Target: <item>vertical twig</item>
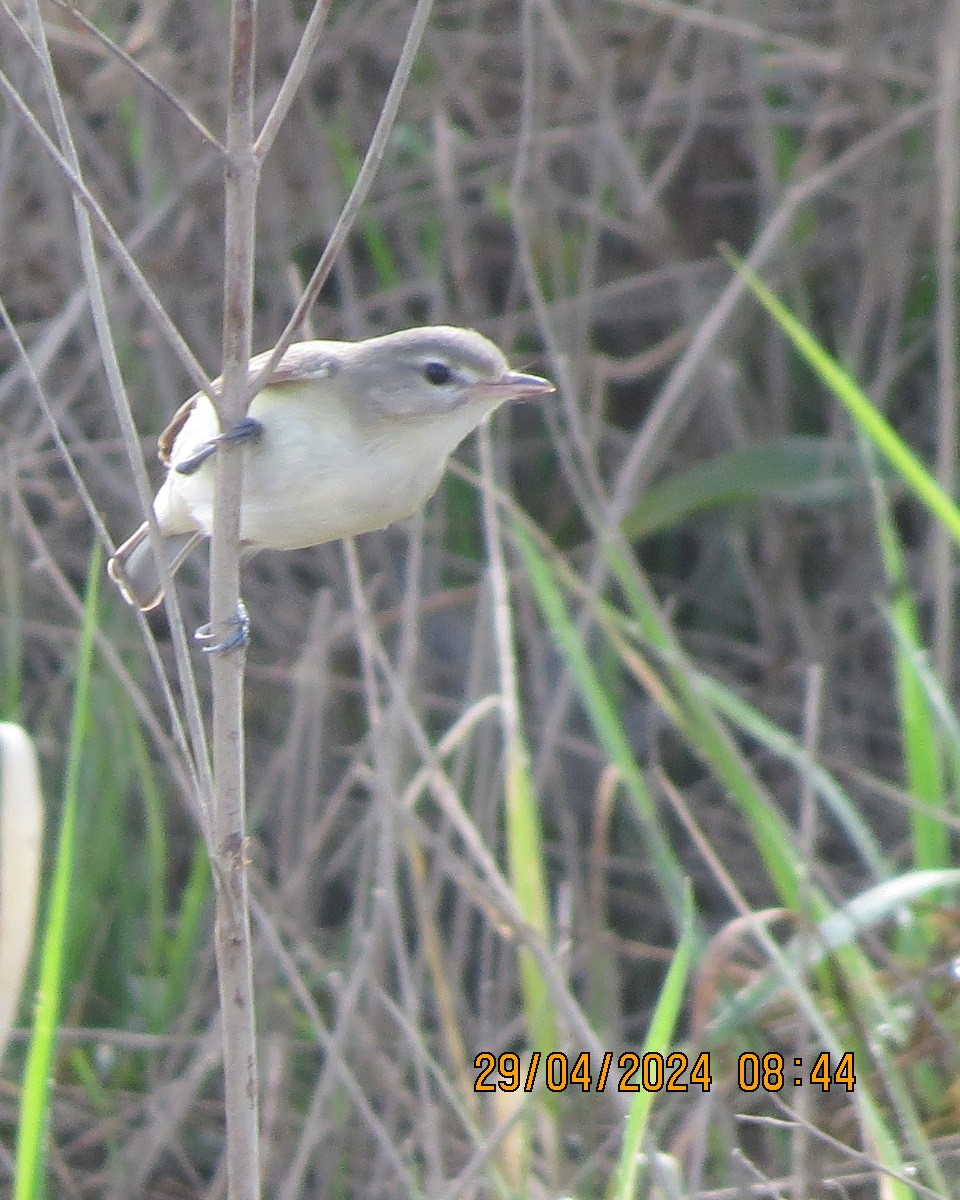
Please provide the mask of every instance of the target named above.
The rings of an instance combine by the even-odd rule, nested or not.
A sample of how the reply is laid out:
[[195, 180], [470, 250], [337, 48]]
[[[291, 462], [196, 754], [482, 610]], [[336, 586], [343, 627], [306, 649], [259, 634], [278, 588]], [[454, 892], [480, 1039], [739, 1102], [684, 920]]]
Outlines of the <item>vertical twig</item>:
[[[216, 950], [223, 1021], [229, 1200], [251, 1200], [259, 1196], [258, 1091], [245, 842], [242, 704], [243, 652], [215, 655], [213, 670], [214, 823], [216, 852], [217, 906]], [[289, 102], [292, 86], [283, 87], [274, 118], [267, 121], [261, 141], [257, 143], [253, 123], [256, 0], [234, 0], [231, 12], [230, 89], [226, 145], [226, 217], [223, 352], [223, 394], [217, 408], [222, 427], [228, 428], [242, 417], [252, 392], [264, 380], [249, 381], [255, 228], [255, 205], [259, 167]], [[279, 357], [315, 296], [346, 237], [382, 157], [432, 6], [432, 0], [418, 0], [401, 55], [361, 171], [305, 295], [273, 355]], [[211, 552], [211, 622], [219, 637], [225, 636], [239, 600], [239, 511], [242, 461], [236, 452], [217, 455], [217, 491]], [[327, 6], [317, 3], [306, 38], [312, 44], [320, 30]], [[295, 81], [303, 74], [307, 55], [299, 55], [290, 73]]]
[[[957, 308], [955, 296], [957, 281], [956, 224], [960, 198], [960, 165], [958, 107], [960, 100], [960, 49], [957, 39], [960, 28], [960, 3], [954, 0], [947, 8], [940, 34], [938, 60], [938, 101], [936, 131], [936, 155], [939, 180], [937, 253], [938, 269], [937, 321], [936, 325], [939, 402], [937, 406], [937, 480], [948, 495], [954, 492], [956, 471], [955, 462], [958, 423], [957, 412]], [[934, 612], [933, 665], [945, 689], [950, 692], [954, 673], [955, 639], [954, 632], [955, 618], [952, 539], [942, 524], [936, 523], [931, 533], [932, 543]]]
[[[213, 809], [216, 897], [215, 943], [223, 1036], [228, 1192], [230, 1200], [256, 1200], [260, 1195], [258, 1081], [246, 849], [243, 708], [244, 649], [212, 655], [213, 748], [214, 772]], [[252, 307], [258, 162], [254, 153], [253, 114], [256, 0], [233, 0], [231, 7], [225, 185], [225, 263], [223, 329], [223, 391], [217, 407], [222, 429], [241, 420], [248, 402], [248, 365], [252, 349]], [[221, 639], [228, 637], [239, 605], [239, 558], [242, 457], [237, 451], [218, 454], [211, 557], [210, 606], [212, 627]]]
[[[388, 143], [421, 41], [431, 14], [434, 0], [417, 0], [395, 70], [359, 173], [302, 296], [293, 313], [253, 386], [258, 387], [266, 380], [300, 328], [317, 297], [350, 233], [379, 168]], [[255, 148], [259, 158], [272, 142], [272, 121], [268, 120], [262, 138]]]

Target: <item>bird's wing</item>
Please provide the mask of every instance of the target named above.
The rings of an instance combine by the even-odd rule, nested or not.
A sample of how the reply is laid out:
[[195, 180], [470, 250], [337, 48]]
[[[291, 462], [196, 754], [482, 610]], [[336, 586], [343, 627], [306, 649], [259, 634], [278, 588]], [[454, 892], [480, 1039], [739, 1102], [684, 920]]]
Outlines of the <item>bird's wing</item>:
[[[287, 349], [263, 386], [295, 382], [303, 382], [332, 376], [340, 369], [341, 361], [337, 353], [337, 343], [314, 341], [293, 344]], [[158, 439], [158, 458], [165, 467], [170, 467], [174, 443], [193, 411], [202, 393], [198, 392], [182, 404]], [[253, 358], [249, 365], [249, 377], [254, 380], [272, 353], [268, 351]], [[222, 376], [212, 382], [211, 392], [215, 396], [219, 394], [222, 386]]]
[[[320, 379], [332, 376], [340, 369], [341, 359], [337, 352], [337, 343], [314, 341], [293, 344], [286, 350], [267, 381], [267, 385]], [[251, 376], [255, 376], [266, 361], [270, 354], [263, 354], [251, 361]]]
[[181, 405], [168, 425], [160, 435], [158, 439], [158, 457], [163, 466], [170, 467], [172, 450], [176, 439], [196, 406], [200, 393], [197, 393]]

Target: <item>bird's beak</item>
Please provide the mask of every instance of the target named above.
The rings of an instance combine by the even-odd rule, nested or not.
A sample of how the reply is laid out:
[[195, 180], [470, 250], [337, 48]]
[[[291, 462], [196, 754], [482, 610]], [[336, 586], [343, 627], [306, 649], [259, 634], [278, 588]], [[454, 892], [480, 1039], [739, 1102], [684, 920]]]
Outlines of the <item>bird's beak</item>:
[[547, 379], [532, 375], [509, 371], [502, 378], [498, 383], [516, 398], [529, 398], [554, 393], [557, 388]]
[[497, 402], [512, 400], [520, 400], [531, 399], [556, 392], [556, 388], [549, 380], [536, 376], [508, 370], [498, 379], [487, 382], [472, 384], [470, 390], [477, 397], [488, 398]]

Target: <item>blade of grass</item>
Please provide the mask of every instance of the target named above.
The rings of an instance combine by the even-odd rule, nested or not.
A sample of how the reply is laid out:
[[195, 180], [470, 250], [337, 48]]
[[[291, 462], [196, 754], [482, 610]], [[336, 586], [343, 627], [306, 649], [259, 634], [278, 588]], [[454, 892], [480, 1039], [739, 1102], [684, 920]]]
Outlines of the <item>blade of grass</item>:
[[848, 372], [833, 359], [759, 278], [729, 252], [725, 251], [726, 256], [736, 271], [741, 275], [762, 305], [767, 309], [804, 359], [836, 398], [841, 401], [853, 421], [872, 441], [910, 489], [935, 518], [943, 523], [960, 545], [960, 510], [938, 484], [920, 460], [872, 403]]
[[[755, 776], [736, 743], [697, 687], [702, 676], [689, 665], [649, 594], [642, 576], [619, 546], [608, 544], [604, 550], [635, 614], [637, 625], [658, 647], [669, 642], [670, 653], [661, 656], [678, 699], [678, 728], [686, 735], [691, 747], [724, 785], [745, 816], [758, 851], [781, 897], [782, 907], [801, 914], [808, 923], [823, 922], [834, 907], [809, 878], [808, 867], [797, 850], [795, 836], [771, 796]], [[871, 1028], [895, 1024], [893, 1007], [867, 956], [857, 947], [850, 947], [837, 954], [838, 966], [849, 990], [856, 994], [866, 1024]], [[838, 998], [829, 976], [824, 973], [818, 983], [829, 1008], [835, 1008]], [[629, 670], [632, 660], [627, 647], [620, 651]]]
[[[549, 939], [551, 926], [543, 840], [535, 793], [530, 776], [529, 761], [522, 743], [508, 748], [506, 788], [506, 829], [511, 883], [523, 915], [545, 939]], [[521, 946], [519, 953], [519, 966], [530, 1045], [538, 1049], [560, 1045], [557, 1016], [547, 985], [532, 954]]]
[[768, 751], [792, 765], [812, 783], [814, 790], [846, 833], [861, 859], [878, 881], [887, 878], [892, 870], [874, 834], [845, 791], [822, 765], [811, 756], [799, 741], [744, 700], [724, 684], [697, 671], [693, 677], [699, 693], [721, 717], [760, 744]]
[[[553, 941], [546, 857], [539, 810], [530, 770], [530, 758], [524, 735], [516, 658], [514, 625], [501, 525], [491, 489], [486, 488], [482, 495], [485, 538], [488, 556], [494, 635], [497, 659], [506, 769], [505, 792], [505, 824], [510, 880], [522, 914], [548, 945]], [[559, 1044], [559, 1023], [547, 984], [528, 948], [519, 951], [519, 967], [529, 1042], [534, 1049], [549, 1049]], [[480, 462], [484, 479], [494, 479], [495, 465], [489, 429], [485, 426], [479, 433]]]
[[[674, 1034], [682, 1008], [684, 996], [698, 938], [693, 906], [692, 891], [687, 883], [684, 896], [680, 938], [665, 979], [645, 1039], [642, 1054], [668, 1055], [674, 1042]], [[637, 1193], [637, 1179], [642, 1162], [641, 1151], [656, 1091], [640, 1087], [628, 1113], [611, 1200], [633, 1200]]]
[[768, 501], [797, 506], [852, 502], [864, 493], [863, 471], [854, 451], [834, 438], [792, 435], [773, 442], [737, 447], [679, 473], [648, 489], [621, 524], [624, 534], [630, 541], [654, 534], [704, 510]]
[[[855, 426], [876, 447], [934, 518], [960, 543], [960, 510], [850, 375], [832, 358], [777, 297], [750, 271], [729, 252], [725, 255], [817, 376], [846, 409]], [[913, 795], [934, 810], [944, 803], [942, 762], [930, 712], [909, 663], [896, 653], [897, 682], [906, 774]], [[918, 618], [906, 587], [901, 586], [906, 578], [898, 539], [880, 489], [874, 481], [874, 500], [878, 534], [885, 569], [896, 590], [892, 613], [907, 645], [921, 646]], [[921, 811], [913, 814], [914, 858], [917, 866], [937, 867], [947, 862], [947, 835], [941, 824]]]
[[165, 953], [165, 975], [166, 985], [164, 1025], [182, 1010], [188, 996], [202, 929], [202, 919], [211, 898], [212, 882], [208, 857], [202, 846], [197, 846], [194, 851], [188, 878], [182, 892], [179, 911]]
[[161, 794], [143, 735], [130, 706], [124, 706], [122, 710], [124, 728], [135, 766], [137, 791], [142, 800], [148, 886], [147, 947], [142, 957], [147, 971], [154, 977], [159, 977], [163, 968], [162, 959], [166, 938], [167, 897], [166, 880], [169, 865], [165, 818]]
[[[663, 654], [678, 699], [660, 684], [655, 696], [711, 769], [726, 784], [750, 823], [756, 844], [789, 909], [804, 912], [814, 923], [828, 918], [833, 908], [811, 884], [784, 822], [698, 690], [696, 675], [689, 666], [669, 666], [684, 661], [680, 650], [633, 570], [607, 545], [615, 574], [634, 605], [640, 636]], [[833, 1054], [842, 1054], [841, 1040], [822, 1011], [842, 1011], [843, 993], [856, 994], [862, 1024], [871, 1031], [889, 1018], [890, 1004], [868, 959], [856, 944], [835, 951], [834, 961], [845, 988], [828, 990], [823, 997], [804, 985], [784, 953], [768, 937], [763, 941], [782, 981], [791, 980], [791, 992], [823, 1044]], [[633, 762], [631, 749], [602, 692], [566, 611], [555, 577], [569, 583], [568, 573], [558, 560], [547, 563], [533, 547], [532, 535], [522, 530], [517, 538], [538, 598], [584, 692], [592, 719], [602, 716], [611, 725], [610, 744], [623, 740], [627, 762]], [[864, 1086], [856, 1097], [860, 1122], [869, 1148], [894, 1176], [905, 1176], [897, 1139], [888, 1127], [880, 1107]], [[626, 664], [637, 657], [619, 634], [606, 605], [597, 604], [597, 622], [614, 643]], [[659, 686], [654, 669], [641, 663], [643, 683]], [[907, 1197], [896, 1178], [891, 1179], [890, 1196]]]
[[[674, 720], [686, 737], [691, 748], [721, 782], [747, 819], [757, 848], [785, 907], [795, 909], [799, 907], [805, 867], [799, 861], [790, 831], [778, 808], [743, 757], [731, 736], [698, 691], [697, 678], [648, 590], [646, 583], [627, 552], [619, 545], [608, 543], [602, 550], [613, 574], [623, 590], [642, 637], [657, 651], [667, 651], [660, 660], [666, 668], [677, 701]], [[806, 894], [815, 918], [824, 915], [826, 909], [822, 900], [807, 885]], [[621, 640], [619, 648], [628, 671], [633, 657]], [[613, 637], [613, 631], [606, 627], [607, 635]]]
[[39, 1200], [44, 1190], [44, 1137], [49, 1115], [49, 1084], [59, 1024], [75, 842], [79, 782], [84, 743], [90, 724], [89, 694], [102, 558], [99, 543], [95, 543], [89, 566], [76, 674], [76, 688], [68, 751], [63, 806], [40, 963], [37, 1002], [24, 1075], [17, 1140], [13, 1200]]
[[[380, 287], [385, 292], [393, 291], [402, 285], [403, 280], [390, 245], [389, 239], [382, 223], [373, 218], [361, 218], [358, 223], [372, 266]], [[331, 124], [327, 130], [328, 142], [346, 192], [355, 185], [362, 165], [346, 129], [346, 120]]]
[[[891, 515], [888, 501], [875, 470], [870, 470], [875, 521], [882, 559], [892, 597], [889, 606], [889, 620], [894, 632], [894, 660], [905, 779], [908, 791], [923, 807], [912, 808], [910, 814], [914, 866], [920, 869], [944, 866], [949, 860], [949, 837], [947, 828], [934, 816], [945, 805], [944, 760], [933, 712], [914, 664], [923, 651], [920, 618], [910, 589], [900, 538]], [[871, 469], [874, 454], [864, 439], [864, 451]]]
[[[805, 974], [822, 963], [830, 953], [854, 946], [864, 932], [874, 930], [884, 922], [897, 920], [910, 904], [938, 892], [955, 891], [960, 887], [960, 869], [912, 872], [881, 883], [859, 894], [832, 912], [818, 924], [814, 936], [805, 934], [794, 940], [782, 953], [798, 987]], [[785, 983], [784, 972], [773, 967], [759, 978], [746, 985], [728, 999], [721, 1002], [704, 1035], [711, 1045], [731, 1040], [744, 1025], [757, 1020], [782, 996]]]
[[510, 529], [520, 552], [529, 580], [552, 633], [565, 657], [576, 682], [585, 710], [605, 750], [620, 772], [627, 790], [632, 799], [649, 847], [655, 870], [664, 888], [667, 901], [679, 931], [683, 928], [685, 877], [682, 867], [661, 828], [657, 811], [615, 705], [604, 687], [570, 616], [558, 586], [553, 568], [542, 555], [527, 532], [515, 521]]
[[888, 608], [883, 608], [883, 612], [891, 632], [909, 669], [913, 672], [927, 702], [938, 723], [939, 732], [946, 742], [946, 752], [949, 756], [951, 777], [955, 780], [960, 779], [960, 720], [940, 680], [931, 667], [926, 651], [907, 639], [901, 628], [894, 620]]

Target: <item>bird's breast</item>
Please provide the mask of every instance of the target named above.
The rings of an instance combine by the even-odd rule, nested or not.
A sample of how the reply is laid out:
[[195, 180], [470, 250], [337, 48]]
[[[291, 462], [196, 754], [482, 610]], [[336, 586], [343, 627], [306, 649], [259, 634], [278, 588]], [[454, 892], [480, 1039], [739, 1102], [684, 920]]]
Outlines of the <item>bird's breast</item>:
[[[267, 388], [254, 400], [249, 413], [261, 423], [262, 432], [245, 447], [241, 538], [260, 548], [295, 549], [384, 527], [408, 516], [434, 492], [450, 451], [459, 439], [450, 431], [442, 437], [413, 421], [363, 428], [341, 404], [330, 405], [314, 386]], [[168, 483], [204, 532], [211, 532], [215, 465], [212, 458], [192, 476], [169, 475]]]

